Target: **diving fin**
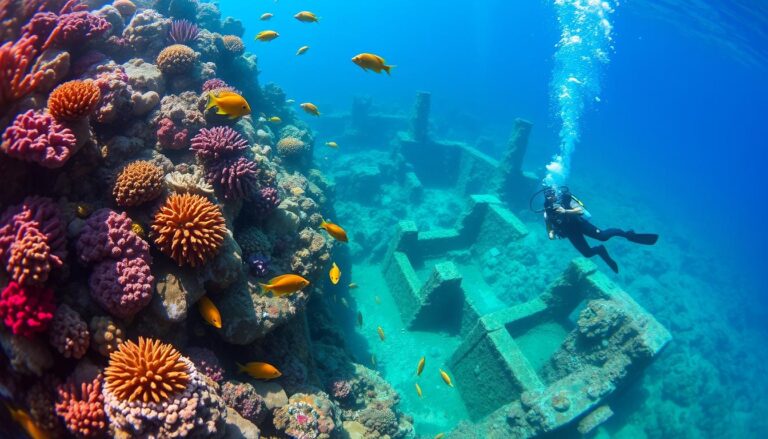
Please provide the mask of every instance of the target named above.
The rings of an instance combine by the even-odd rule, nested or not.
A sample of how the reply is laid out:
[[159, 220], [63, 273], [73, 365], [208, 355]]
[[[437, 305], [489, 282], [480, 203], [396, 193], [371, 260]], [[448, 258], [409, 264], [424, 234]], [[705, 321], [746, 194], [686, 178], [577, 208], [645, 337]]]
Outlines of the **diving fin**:
[[648, 234], [636, 233], [633, 231], [629, 231], [626, 235], [626, 239], [632, 242], [645, 245], [654, 245], [658, 241], [659, 235], [657, 234]]

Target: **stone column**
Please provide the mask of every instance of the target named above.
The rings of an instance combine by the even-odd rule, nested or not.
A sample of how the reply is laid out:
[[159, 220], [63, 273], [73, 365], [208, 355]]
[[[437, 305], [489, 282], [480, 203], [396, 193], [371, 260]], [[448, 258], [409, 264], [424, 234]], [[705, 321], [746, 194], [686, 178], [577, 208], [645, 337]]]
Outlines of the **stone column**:
[[415, 110], [412, 122], [412, 133], [414, 141], [419, 142], [419, 143], [428, 141], [429, 135], [428, 131], [429, 123], [429, 117], [431, 102], [431, 94], [427, 92], [416, 92]]
[[527, 208], [527, 203], [532, 191], [536, 188], [536, 181], [534, 177], [525, 175], [522, 169], [522, 165], [527, 149], [532, 123], [526, 120], [517, 118], [514, 122], [512, 133], [508, 142], [507, 149], [499, 165], [499, 172], [497, 180], [497, 191], [499, 198], [506, 202], [513, 210]]

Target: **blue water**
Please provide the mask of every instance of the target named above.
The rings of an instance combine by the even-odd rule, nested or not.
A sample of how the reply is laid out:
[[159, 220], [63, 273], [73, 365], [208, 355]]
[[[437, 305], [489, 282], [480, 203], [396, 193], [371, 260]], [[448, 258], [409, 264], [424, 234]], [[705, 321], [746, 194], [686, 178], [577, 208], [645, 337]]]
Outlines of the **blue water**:
[[[766, 390], [765, 365], [755, 353], [764, 347], [768, 283], [763, 276], [768, 268], [765, 255], [768, 232], [765, 227], [768, 147], [768, 84], [768, 10], [758, 2], [694, 1], [623, 1], [610, 16], [613, 37], [609, 60], [589, 77], [599, 83], [599, 103], [591, 95], [578, 116], [579, 137], [572, 152], [567, 183], [599, 216], [598, 222], [631, 226], [635, 220], [658, 227], [662, 237], [674, 236], [674, 248], [682, 250], [672, 277], [680, 279], [673, 287], [639, 294], [638, 301], [660, 317], [681, 343], [670, 347], [670, 358], [629, 391], [630, 400], [637, 397], [635, 412], [659, 414], [644, 424], [628, 415], [612, 426], [616, 437], [645, 437], [631, 433], [642, 430], [647, 437], [757, 437], [768, 432], [757, 420], [760, 396], [750, 395], [747, 403], [737, 394], [751, 387]], [[561, 118], [553, 87], [557, 45], [561, 32], [553, 2], [514, 2], [495, 0], [483, 2], [401, 1], [258, 2], [246, 13], [239, 1], [223, 0], [222, 11], [245, 22], [247, 48], [259, 57], [261, 83], [277, 82], [296, 102], [312, 101], [328, 114], [347, 112], [355, 95], [369, 95], [380, 109], [410, 115], [416, 90], [431, 91], [435, 137], [477, 142], [493, 157], [501, 156], [513, 119], [520, 116], [535, 123], [524, 167], [543, 176], [545, 166], [560, 149]], [[652, 380], [663, 375], [681, 352], [693, 359], [688, 380], [717, 376], [702, 398], [689, 406], [665, 400]], [[405, 412], [415, 413], [417, 432], [428, 434], [453, 426], [461, 412], [430, 413], [411, 395], [404, 397]], [[349, 60], [359, 52], [374, 52], [396, 66], [390, 77], [363, 72]], [[397, 347], [378, 355], [391, 360], [383, 373], [400, 390], [410, 385], [397, 374]], [[322, 18], [319, 24], [299, 23], [291, 16], [306, 7]], [[641, 290], [643, 268], [634, 268], [618, 279]], [[253, 34], [264, 29], [277, 29], [281, 37], [270, 43], [253, 42]], [[641, 267], [648, 253], [638, 254], [622, 248], [617, 252]], [[678, 257], [669, 247], [659, 246], [657, 257]], [[367, 311], [376, 309], [369, 296], [356, 305]], [[264, 11], [276, 14], [269, 23], [257, 20]], [[740, 414], [729, 420], [726, 408], [733, 405]], [[378, 342], [375, 332], [364, 335], [372, 347]], [[296, 49], [309, 44], [309, 53], [297, 58]], [[706, 386], [688, 386], [688, 392], [704, 392]], [[399, 348], [405, 349], [419, 341], [403, 340]], [[559, 242], [560, 248], [569, 257], [576, 255]], [[731, 303], [735, 309], [721, 310], [720, 303]], [[711, 392], [723, 395], [715, 404]], [[676, 326], [674, 315], [687, 321]], [[418, 415], [431, 418], [420, 425]], [[394, 309], [385, 299], [383, 307]]]

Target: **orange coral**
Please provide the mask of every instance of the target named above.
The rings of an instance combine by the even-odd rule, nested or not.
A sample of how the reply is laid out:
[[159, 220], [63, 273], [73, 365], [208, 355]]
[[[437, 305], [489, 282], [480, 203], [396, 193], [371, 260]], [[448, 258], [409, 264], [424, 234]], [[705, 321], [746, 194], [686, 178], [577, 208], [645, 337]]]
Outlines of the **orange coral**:
[[277, 149], [278, 153], [282, 156], [292, 156], [297, 155], [304, 151], [306, 144], [301, 140], [297, 138], [293, 137], [286, 137], [277, 142]]
[[93, 438], [104, 437], [107, 429], [107, 420], [103, 405], [104, 398], [101, 391], [101, 376], [97, 376], [90, 382], [81, 382], [79, 390], [74, 381], [70, 380], [65, 384], [58, 387], [58, 401], [55, 406], [56, 413], [64, 419], [67, 429], [77, 437], [86, 438]]
[[154, 241], [161, 251], [170, 257], [181, 266], [187, 264], [194, 267], [204, 264], [207, 259], [215, 255], [223, 242], [226, 230], [225, 221], [219, 208], [203, 196], [191, 194], [179, 194], [170, 196], [163, 207], [157, 212], [151, 227], [156, 236]]
[[186, 73], [193, 68], [197, 58], [197, 54], [194, 50], [187, 46], [182, 44], [174, 44], [163, 49], [158, 56], [156, 62], [157, 66], [164, 74], [173, 75]]
[[145, 161], [136, 161], [125, 166], [116, 179], [113, 189], [113, 195], [118, 205], [124, 207], [141, 205], [158, 197], [162, 192], [164, 184], [164, 174], [162, 169], [151, 162]]
[[48, 108], [51, 115], [58, 120], [67, 120], [69, 121], [82, 119], [90, 115], [97, 107], [101, 98], [101, 92], [98, 86], [94, 82], [89, 80], [84, 81], [74, 80], [62, 84], [52, 91], [48, 100]]
[[149, 402], [160, 403], [167, 400], [176, 392], [184, 391], [190, 380], [187, 364], [181, 359], [181, 355], [171, 344], [165, 344], [158, 340], [139, 337], [139, 344], [129, 341], [120, 345], [119, 349], [110, 355], [109, 364], [105, 371], [105, 388], [120, 400], [129, 402], [138, 401], [145, 403]]
[[225, 50], [230, 54], [237, 56], [242, 55], [245, 51], [245, 46], [241, 38], [237, 36], [233, 35], [224, 35], [222, 39]]

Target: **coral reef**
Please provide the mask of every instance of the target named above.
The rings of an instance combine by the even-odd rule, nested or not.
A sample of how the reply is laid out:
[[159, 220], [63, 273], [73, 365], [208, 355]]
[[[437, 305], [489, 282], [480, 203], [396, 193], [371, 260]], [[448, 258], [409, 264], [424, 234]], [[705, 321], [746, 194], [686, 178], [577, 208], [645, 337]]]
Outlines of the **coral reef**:
[[176, 44], [167, 47], [161, 51], [157, 58], [156, 63], [159, 69], [166, 75], [178, 75], [188, 73], [194, 67], [198, 57], [194, 50], [187, 46], [182, 44]]
[[234, 409], [244, 418], [250, 421], [256, 425], [260, 425], [266, 418], [269, 412], [265, 402], [262, 397], [251, 384], [232, 380], [234, 381], [227, 381], [222, 385], [221, 390], [222, 397], [227, 406]]
[[224, 48], [228, 55], [233, 56], [238, 56], [242, 55], [245, 51], [245, 46], [241, 38], [235, 35], [224, 35], [222, 38]]
[[339, 423], [335, 406], [324, 392], [312, 394], [297, 393], [291, 396], [287, 405], [274, 411], [274, 424], [276, 428], [292, 438], [323, 439], [331, 438], [334, 430]]
[[220, 189], [224, 199], [228, 200], [245, 198], [254, 192], [258, 184], [258, 172], [256, 163], [244, 157], [238, 157], [238, 158], [215, 161], [206, 168], [205, 177], [207, 181]]
[[125, 258], [118, 260], [107, 259], [96, 264], [91, 275], [89, 282], [92, 297], [101, 307], [112, 315], [124, 319], [129, 319], [149, 304], [152, 298], [153, 288], [153, 278], [149, 263], [143, 258]]
[[214, 189], [212, 185], [206, 181], [200, 168], [193, 165], [188, 172], [184, 173], [179, 171], [175, 171], [166, 175], [165, 180], [166, 185], [170, 191], [181, 194], [187, 193], [211, 197], [214, 193]]
[[293, 137], [284, 137], [279, 140], [277, 144], [277, 151], [281, 156], [286, 157], [290, 157], [300, 155], [306, 151], [307, 145], [300, 139]]
[[199, 28], [193, 23], [188, 20], [182, 19], [180, 20], [173, 20], [171, 23], [169, 33], [169, 39], [175, 43], [180, 44], [188, 44], [196, 41], [200, 32]]
[[215, 354], [208, 349], [199, 347], [195, 347], [186, 349], [187, 356], [194, 364], [197, 370], [205, 375], [216, 383], [221, 383], [224, 378], [224, 370]]
[[97, 376], [93, 381], [80, 383], [79, 389], [75, 381], [71, 380], [57, 388], [58, 398], [55, 408], [58, 416], [62, 417], [67, 428], [73, 435], [82, 438], [97, 438], [106, 436], [108, 423], [104, 409], [102, 390], [102, 376]]
[[124, 207], [137, 206], [156, 199], [162, 193], [164, 177], [162, 169], [153, 163], [146, 161], [138, 161], [130, 163], [124, 167], [117, 177], [113, 189], [113, 195], [117, 204]]
[[230, 127], [223, 126], [207, 129], [203, 128], [191, 141], [191, 148], [196, 154], [199, 159], [204, 161], [211, 160], [216, 160], [237, 154], [245, 150], [248, 146], [247, 141], [236, 131]]
[[219, 208], [201, 195], [183, 194], [169, 196], [166, 202], [157, 213], [152, 224], [152, 229], [156, 235], [155, 243], [161, 251], [171, 258], [179, 265], [189, 265], [193, 267], [201, 265], [218, 252], [224, 240], [224, 234], [226, 229], [224, 219]]

